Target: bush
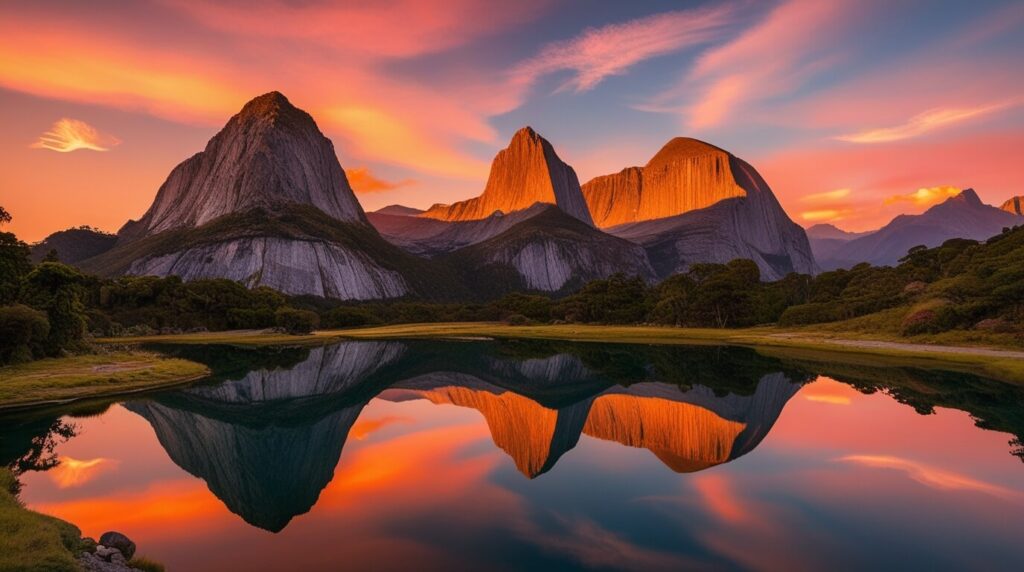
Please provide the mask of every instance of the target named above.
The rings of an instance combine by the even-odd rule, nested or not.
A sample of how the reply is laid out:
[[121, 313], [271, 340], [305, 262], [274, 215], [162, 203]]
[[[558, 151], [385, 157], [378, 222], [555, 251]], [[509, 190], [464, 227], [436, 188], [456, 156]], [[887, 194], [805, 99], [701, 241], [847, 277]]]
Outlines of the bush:
[[507, 324], [513, 326], [521, 326], [528, 325], [532, 323], [530, 319], [525, 316], [521, 314], [512, 314], [505, 317], [503, 321]]
[[378, 324], [383, 322], [368, 309], [357, 307], [341, 306], [332, 309], [325, 313], [323, 319], [323, 326], [330, 328], [339, 328], [354, 327]]
[[45, 355], [45, 349], [50, 327], [46, 314], [23, 305], [0, 307], [0, 364], [16, 363], [31, 360]]
[[292, 335], [307, 334], [311, 332], [319, 326], [319, 316], [314, 312], [306, 310], [301, 310], [289, 307], [281, 307], [275, 313], [275, 319], [276, 325]]

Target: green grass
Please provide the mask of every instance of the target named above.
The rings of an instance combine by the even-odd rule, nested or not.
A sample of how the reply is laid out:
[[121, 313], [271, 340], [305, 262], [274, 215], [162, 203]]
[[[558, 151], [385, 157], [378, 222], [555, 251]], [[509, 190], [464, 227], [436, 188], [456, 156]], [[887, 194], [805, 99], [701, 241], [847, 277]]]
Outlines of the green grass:
[[135, 392], [197, 379], [208, 374], [209, 370], [203, 365], [182, 359], [164, 357], [150, 352], [132, 351], [119, 351], [110, 353], [47, 359], [0, 368], [0, 409], [32, 406], [101, 396]]
[[81, 533], [77, 527], [61, 520], [25, 509], [11, 491], [14, 477], [8, 469], [0, 468], [0, 570], [39, 571], [72, 571], [79, 570], [75, 557], [80, 541]]
[[[642, 326], [558, 325], [511, 326], [499, 323], [471, 322], [414, 324], [320, 331], [310, 335], [294, 336], [254, 331], [224, 332], [100, 340], [107, 342], [157, 342], [191, 344], [225, 344], [247, 346], [283, 344], [319, 344], [338, 339], [395, 339], [483, 337], [542, 339], [599, 342], [653, 344], [721, 344], [749, 346], [759, 350], [785, 348], [813, 351], [823, 361], [849, 360], [851, 355], [869, 356], [876, 361], [982, 374], [1013, 383], [1024, 383], [1024, 353], [1016, 349], [994, 349], [977, 345], [964, 345], [954, 338], [948, 346], [930, 344], [934, 339], [912, 339], [823, 330], [809, 327], [787, 329], [772, 327], [733, 329], [707, 329]], [[884, 346], [870, 345], [882, 341]], [[991, 338], [975, 341], [980, 344]]]

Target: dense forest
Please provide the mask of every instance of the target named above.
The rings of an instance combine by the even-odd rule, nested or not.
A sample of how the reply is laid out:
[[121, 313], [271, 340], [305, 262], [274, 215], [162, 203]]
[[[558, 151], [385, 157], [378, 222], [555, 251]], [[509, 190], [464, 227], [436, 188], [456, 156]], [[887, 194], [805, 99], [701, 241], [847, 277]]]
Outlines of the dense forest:
[[[435, 303], [406, 299], [393, 301], [356, 303], [308, 297], [289, 297], [268, 288], [250, 289], [229, 280], [203, 280], [186, 283], [175, 277], [123, 277], [108, 279], [88, 275], [60, 262], [56, 251], [34, 264], [28, 246], [11, 233], [0, 232], [0, 363], [18, 362], [86, 349], [89, 336], [122, 336], [213, 330], [277, 328], [295, 334], [320, 327], [335, 328], [400, 323], [456, 321], [503, 321], [513, 324], [544, 323], [653, 324], [674, 326], [727, 328], [774, 324], [789, 327], [836, 323], [850, 327], [907, 336], [969, 330], [1004, 334], [1018, 342], [1024, 339], [1024, 227], [1017, 227], [983, 242], [953, 239], [936, 248], [915, 247], [894, 267], [876, 267], [866, 264], [813, 276], [793, 273], [775, 282], [762, 282], [757, 266], [750, 260], [735, 260], [726, 264], [698, 264], [655, 285], [624, 274], [590, 282], [573, 295], [558, 299], [532, 293], [512, 293], [495, 300], [471, 303]], [[10, 215], [0, 207], [0, 224], [10, 222]]]

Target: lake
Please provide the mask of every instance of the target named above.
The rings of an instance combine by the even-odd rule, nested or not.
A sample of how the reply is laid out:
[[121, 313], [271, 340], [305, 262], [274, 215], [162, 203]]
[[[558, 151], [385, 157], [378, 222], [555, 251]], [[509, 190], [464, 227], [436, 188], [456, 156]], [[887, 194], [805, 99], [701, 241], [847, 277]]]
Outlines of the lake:
[[314, 348], [163, 347], [164, 351], [205, 363], [215, 373], [205, 382], [113, 403], [96, 403], [0, 420], [0, 462], [22, 469], [23, 499], [29, 507], [74, 522], [89, 536], [119, 529], [138, 543], [140, 553], [177, 570], [373, 569], [377, 570], [662, 569], [1020, 569], [1024, 564], [1024, 389], [968, 374], [877, 364], [864, 357], [842, 362], [765, 350], [711, 346], [654, 346], [532, 341], [359, 341]]

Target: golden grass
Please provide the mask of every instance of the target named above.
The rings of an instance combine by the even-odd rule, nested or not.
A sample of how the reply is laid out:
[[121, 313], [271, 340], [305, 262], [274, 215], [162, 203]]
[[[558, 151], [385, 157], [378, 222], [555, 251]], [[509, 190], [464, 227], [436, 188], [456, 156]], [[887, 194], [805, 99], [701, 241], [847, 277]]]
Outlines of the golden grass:
[[207, 375], [209, 371], [204, 365], [182, 359], [164, 357], [154, 353], [137, 351], [120, 351], [107, 354], [88, 355], [47, 359], [0, 368], [0, 409], [69, 401], [92, 397], [135, 392], [193, 380]]

